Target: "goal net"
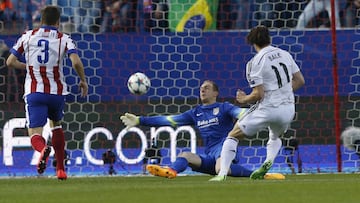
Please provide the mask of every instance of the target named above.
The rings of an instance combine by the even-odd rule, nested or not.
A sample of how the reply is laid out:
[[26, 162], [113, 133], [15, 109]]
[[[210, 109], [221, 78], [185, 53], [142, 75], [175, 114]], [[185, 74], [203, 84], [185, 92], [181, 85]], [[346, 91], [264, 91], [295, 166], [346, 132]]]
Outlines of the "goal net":
[[[36, 175], [35, 165], [39, 155], [32, 150], [25, 126], [24, 102], [22, 98], [25, 71], [6, 68], [5, 61], [9, 50], [23, 31], [40, 25], [39, 10], [45, 5], [58, 5], [62, 12], [60, 30], [69, 34], [76, 41], [89, 83], [89, 95], [86, 99], [80, 98], [77, 85], [78, 79], [68, 58], [65, 59], [65, 74], [71, 93], [67, 98], [63, 127], [65, 132], [67, 157], [67, 171], [71, 175], [144, 174], [144, 164], [154, 161], [163, 165], [170, 165], [183, 150], [203, 154], [203, 142], [195, 126], [167, 127], [138, 127], [127, 130], [118, 117], [127, 112], [145, 116], [179, 114], [199, 104], [199, 87], [205, 79], [213, 80], [220, 86], [220, 101], [235, 103], [234, 95], [237, 89], [250, 90], [245, 78], [245, 63], [257, 53], [246, 42], [245, 38], [250, 28], [260, 24], [271, 28], [272, 44], [290, 52], [302, 70], [307, 84], [296, 93], [296, 115], [290, 128], [283, 138], [283, 147], [275, 161], [272, 171], [286, 173], [336, 172], [340, 170], [348, 172], [359, 171], [359, 152], [339, 146], [336, 125], [342, 131], [349, 126], [359, 126], [359, 91], [358, 87], [360, 58], [359, 29], [359, 9], [340, 0], [335, 10], [336, 32], [331, 31], [332, 22], [328, 5], [314, 5], [316, 1], [228, 0], [145, 0], [141, 1], [37, 0], [27, 4], [15, 0], [12, 7], [16, 14], [11, 20], [0, 19], [0, 90], [0, 159], [0, 176]], [[251, 169], [257, 169], [265, 159], [268, 134], [265, 130], [239, 143], [240, 163]], [[144, 72], [151, 80], [152, 87], [147, 94], [140, 96], [132, 95], [127, 88], [127, 79], [133, 72]], [[52, 153], [46, 175], [54, 175], [53, 157]], [[52, 136], [47, 125], [43, 134], [47, 140]], [[189, 168], [185, 174], [193, 173]]]

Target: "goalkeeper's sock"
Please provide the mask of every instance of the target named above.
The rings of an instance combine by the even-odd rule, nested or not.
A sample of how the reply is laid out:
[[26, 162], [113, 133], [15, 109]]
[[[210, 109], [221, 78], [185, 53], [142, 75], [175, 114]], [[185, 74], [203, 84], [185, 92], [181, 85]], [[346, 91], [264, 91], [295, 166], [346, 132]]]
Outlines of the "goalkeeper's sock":
[[231, 164], [230, 169], [231, 173], [230, 176], [237, 177], [250, 177], [250, 176], [252, 172], [252, 171], [244, 167], [239, 164]]
[[46, 142], [44, 138], [41, 135], [37, 134], [33, 134], [31, 137], [31, 144], [33, 149], [39, 152], [41, 152], [44, 148], [46, 146]]
[[267, 154], [265, 162], [268, 161], [269, 161], [273, 162], [275, 159], [281, 148], [282, 144], [282, 142], [280, 138], [275, 138], [277, 139], [269, 139], [269, 141], [267, 143]]
[[64, 153], [65, 141], [64, 134], [62, 128], [60, 127], [61, 128], [56, 128], [52, 129], [52, 144], [55, 151], [55, 156], [57, 165], [56, 168], [58, 170], [64, 170], [64, 159], [65, 151]]
[[233, 137], [227, 137], [224, 142], [223, 145], [221, 153], [221, 159], [220, 170], [218, 175], [220, 176], [227, 175], [231, 164], [235, 157], [239, 140]]
[[188, 166], [188, 162], [186, 158], [182, 157], [177, 157], [177, 158], [174, 163], [169, 167], [174, 170], [178, 173], [180, 173], [186, 170], [187, 166]]

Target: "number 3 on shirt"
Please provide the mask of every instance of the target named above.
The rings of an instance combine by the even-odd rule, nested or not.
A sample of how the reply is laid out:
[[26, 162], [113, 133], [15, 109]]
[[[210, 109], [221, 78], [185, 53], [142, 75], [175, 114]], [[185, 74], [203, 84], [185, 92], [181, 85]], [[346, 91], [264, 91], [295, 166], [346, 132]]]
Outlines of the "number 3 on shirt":
[[38, 46], [41, 50], [42, 54], [39, 54], [37, 57], [38, 62], [42, 64], [44, 64], [48, 62], [49, 58], [49, 41], [47, 40], [42, 39], [38, 41]]

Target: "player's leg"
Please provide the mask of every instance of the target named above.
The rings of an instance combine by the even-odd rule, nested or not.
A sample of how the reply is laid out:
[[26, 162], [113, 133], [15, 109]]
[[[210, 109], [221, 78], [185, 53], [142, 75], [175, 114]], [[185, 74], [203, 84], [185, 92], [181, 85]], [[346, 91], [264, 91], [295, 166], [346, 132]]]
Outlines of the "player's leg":
[[239, 164], [231, 164], [230, 167], [229, 174], [227, 175], [234, 177], [249, 177], [253, 171], [246, 168]]
[[44, 148], [46, 145], [46, 141], [42, 136], [43, 127], [37, 127], [33, 128], [29, 127], [28, 129], [28, 133], [30, 137], [31, 144], [33, 149], [39, 152], [41, 152]]
[[178, 156], [175, 162], [171, 164], [170, 168], [166, 166], [161, 166], [153, 164], [149, 164], [146, 166], [146, 170], [151, 174], [157, 176], [169, 178], [171, 179], [176, 177], [178, 173], [185, 171], [188, 166], [193, 167], [199, 167], [201, 163], [201, 160], [199, 156], [193, 153], [189, 152], [183, 152], [178, 155]]
[[[212, 175], [216, 175], [218, 173], [220, 166], [220, 158], [215, 161], [215, 158], [214, 158], [210, 156], [200, 156], [202, 163], [201, 161], [201, 166], [196, 168], [193, 168], [193, 171], [197, 171], [198, 172]], [[253, 171], [246, 168], [239, 164], [231, 164], [228, 176], [237, 177], [249, 177], [250, 175]], [[281, 180], [285, 179], [285, 176], [279, 173], [269, 173], [265, 175], [264, 179], [273, 180]], [[217, 175], [215, 178], [218, 177]]]
[[64, 151], [65, 144], [64, 133], [61, 127], [61, 125], [59, 121], [55, 122], [53, 121], [49, 122], [54, 124], [52, 126], [51, 124], [52, 134], [52, 145], [54, 149], [55, 153], [56, 165], [56, 174], [58, 178], [58, 179], [65, 180], [67, 177], [65, 170], [64, 164], [65, 150]]
[[[280, 138], [279, 137], [279, 132], [274, 133], [273, 129], [269, 128], [269, 139], [267, 143], [266, 151], [267, 151], [266, 159], [259, 169], [255, 170], [250, 176], [250, 179], [256, 180], [257, 179], [264, 179], [265, 174], [270, 170], [279, 151], [280, 151], [282, 144], [282, 142]], [[284, 131], [280, 132], [283, 133]]]
[[61, 121], [64, 115], [63, 113], [65, 102], [65, 100], [64, 96], [58, 95], [52, 95], [51, 98], [49, 106], [49, 111], [50, 125], [52, 132], [52, 145], [54, 149], [55, 153], [56, 163], [56, 172], [58, 179], [65, 180], [67, 177], [65, 170], [64, 164], [65, 150], [65, 142], [64, 133], [61, 125]]
[[[231, 163], [230, 168], [227, 175], [235, 177], [249, 177], [252, 171], [246, 168], [239, 164], [240, 156], [238, 153], [236, 153], [234, 158]], [[211, 164], [214, 165], [215, 165], [215, 173], [214, 175], [219, 173], [220, 171], [221, 159], [220, 154], [221, 156], [222, 146], [223, 145], [219, 145], [218, 150], [214, 149], [213, 149], [211, 154], [209, 154], [209, 156], [211, 159], [215, 161]], [[202, 166], [204, 162], [203, 160], [202, 164]], [[211, 174], [213, 173], [208, 173]]]
[[[235, 177], [250, 177], [253, 172], [253, 171], [248, 169], [240, 164], [234, 164], [234, 163], [230, 165], [230, 169], [228, 175], [228, 176]], [[264, 175], [264, 179], [269, 180], [284, 180], [285, 178], [286, 177], [282, 174], [278, 173], [267, 173]]]
[[32, 148], [37, 151], [40, 152], [40, 156], [37, 165], [37, 172], [40, 174], [44, 173], [45, 170], [47, 166], [47, 162], [49, 158], [49, 156], [51, 152], [51, 147], [47, 145], [45, 139], [41, 136], [43, 129], [42, 127], [37, 127], [39, 128], [29, 128], [28, 131], [29, 135], [31, 135], [31, 139], [30, 137]]
[[281, 148], [282, 144], [281, 139], [279, 139], [278, 135], [274, 135], [274, 133], [269, 127], [269, 140], [268, 140], [266, 149], [267, 153], [266, 159], [262, 165], [250, 175], [250, 179], [256, 180], [257, 179], [264, 179], [265, 174], [270, 170], [277, 155]]
[[51, 121], [50, 123], [52, 123], [56, 124], [51, 126], [52, 134], [52, 145], [55, 151], [55, 157], [57, 165], [56, 164], [56, 169], [59, 170], [59, 169], [64, 170], [64, 150], [65, 144], [64, 133], [61, 127], [61, 125], [58, 125], [58, 122]]
[[267, 143], [266, 152], [267, 150], [266, 158], [264, 162], [260, 167], [260, 168], [256, 170], [251, 174], [250, 178], [255, 180], [256, 179], [264, 179], [264, 175], [270, 170], [273, 164], [275, 159], [281, 148], [282, 142], [279, 136], [283, 134], [287, 129], [291, 122], [294, 116], [295, 112], [295, 108], [293, 104], [283, 105], [276, 108], [268, 108], [263, 111], [266, 116], [265, 118], [268, 119], [269, 127], [268, 125], [269, 133], [269, 139]]
[[218, 175], [208, 181], [222, 181], [226, 180], [226, 177], [229, 172], [230, 168], [230, 166], [232, 162], [236, 156], [238, 143], [240, 139], [242, 139], [245, 135], [241, 130], [239, 127], [238, 123], [236, 123], [233, 128], [228, 135], [223, 144], [220, 157], [221, 157], [220, 162], [220, 170], [218, 174]]
[[43, 127], [47, 121], [47, 117], [48, 107], [42, 102], [46, 99], [43, 94], [33, 93], [26, 96], [25, 99], [26, 122], [27, 124], [28, 132], [33, 149], [41, 153], [37, 166], [37, 170], [40, 175], [45, 171], [47, 163], [51, 150], [50, 146], [47, 146], [46, 141], [42, 136]]
[[284, 134], [287, 130], [295, 114], [295, 108], [293, 104], [289, 104], [291, 105], [287, 105], [281, 106], [277, 108], [271, 109], [268, 111], [269, 117], [271, 120], [269, 127], [268, 126], [269, 132], [269, 139], [267, 143], [267, 154], [265, 162], [269, 161], [274, 162], [274, 161], [280, 150], [282, 145], [282, 141], [279, 137]]
[[214, 156], [210, 155], [201, 155], [197, 156], [196, 154], [198, 162], [198, 164], [192, 164], [191, 166], [192, 170], [198, 172], [211, 175], [216, 175], [218, 171], [215, 166], [216, 166], [216, 160]]
[[251, 112], [245, 116], [235, 124], [233, 129], [229, 133], [223, 144], [221, 155], [220, 170], [218, 175], [209, 181], [221, 181], [225, 180], [230, 168], [230, 166], [236, 155], [237, 148], [239, 140], [241, 140], [247, 135], [252, 135], [261, 129], [263, 129], [267, 125], [264, 119], [263, 113], [260, 109], [256, 109]]
[[274, 162], [274, 161], [280, 150], [282, 145], [282, 142], [280, 138], [278, 137], [284, 133], [286, 129], [282, 128], [281, 129], [283, 130], [279, 131], [274, 131], [270, 126], [269, 131], [269, 139], [267, 143], [267, 147], [266, 148], [267, 154], [265, 162], [271, 161], [269, 162]]

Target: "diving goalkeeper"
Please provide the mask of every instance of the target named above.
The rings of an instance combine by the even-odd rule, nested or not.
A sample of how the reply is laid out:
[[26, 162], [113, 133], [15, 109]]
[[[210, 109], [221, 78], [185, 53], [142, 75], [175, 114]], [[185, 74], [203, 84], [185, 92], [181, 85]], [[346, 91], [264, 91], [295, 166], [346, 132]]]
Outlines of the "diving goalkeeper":
[[[227, 102], [217, 102], [217, 98], [219, 94], [218, 86], [213, 81], [205, 80], [200, 87], [200, 99], [202, 104], [181, 114], [165, 116], [150, 116], [152, 117], [138, 116], [128, 113], [119, 117], [127, 127], [132, 127], [137, 125], [150, 126], [170, 126], [174, 127], [188, 125], [194, 125], [199, 131], [205, 146], [204, 154], [199, 155], [189, 152], [184, 152], [180, 153], [170, 167], [151, 164], [146, 165], [146, 170], [152, 175], [170, 178], [175, 178], [177, 174], [185, 171], [188, 166], [194, 171], [212, 175], [216, 175], [220, 169], [220, 155], [223, 143], [228, 133], [232, 128], [235, 121], [243, 116], [247, 112], [248, 108], [240, 108]], [[232, 163], [228, 175], [235, 177], [248, 177], [254, 172], [238, 164], [239, 158], [237, 155]], [[284, 179], [283, 174], [266, 174], [263, 179]]]

